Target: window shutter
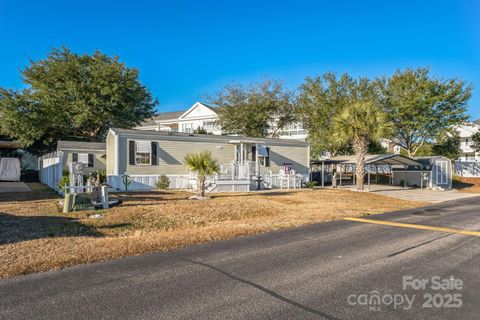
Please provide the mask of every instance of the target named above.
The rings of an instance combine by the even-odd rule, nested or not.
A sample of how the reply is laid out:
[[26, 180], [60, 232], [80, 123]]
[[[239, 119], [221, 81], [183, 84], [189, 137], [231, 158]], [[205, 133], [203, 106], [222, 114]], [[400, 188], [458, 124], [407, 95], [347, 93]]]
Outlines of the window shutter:
[[72, 153], [72, 162], [78, 162], [78, 153]]
[[88, 167], [94, 167], [94, 154], [88, 154]]
[[251, 161], [256, 161], [256, 146], [252, 146], [251, 149], [252, 158]]
[[129, 141], [129, 165], [135, 165], [135, 141]]
[[266, 157], [265, 158], [265, 167], [270, 167], [270, 147], [266, 147], [267, 152], [268, 156]]
[[158, 146], [157, 142], [151, 142], [151, 165], [158, 165], [157, 148]]

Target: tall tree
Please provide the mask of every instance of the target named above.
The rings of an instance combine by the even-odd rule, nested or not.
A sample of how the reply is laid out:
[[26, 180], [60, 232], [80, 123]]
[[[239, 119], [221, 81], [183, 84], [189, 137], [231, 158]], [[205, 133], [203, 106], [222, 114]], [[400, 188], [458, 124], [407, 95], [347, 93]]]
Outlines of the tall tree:
[[480, 131], [476, 131], [471, 137], [472, 141], [472, 145], [471, 146], [476, 152], [480, 152]]
[[356, 190], [363, 190], [364, 185], [365, 165], [365, 159], [368, 149], [369, 142], [376, 141], [382, 138], [389, 137], [392, 129], [392, 125], [387, 116], [375, 102], [362, 101], [355, 102], [347, 107], [334, 117], [334, 126], [335, 130], [333, 136], [339, 144], [352, 144], [355, 154], [356, 176]]
[[298, 100], [298, 111], [299, 117], [303, 123], [305, 128], [308, 132], [308, 139], [312, 146], [312, 154], [317, 156], [326, 151], [334, 155], [336, 154], [349, 153], [349, 146], [342, 145], [338, 145], [333, 137], [334, 129], [333, 122], [333, 118], [345, 108], [356, 101], [376, 101], [378, 98], [378, 86], [377, 81], [371, 81], [365, 78], [361, 78], [355, 79], [345, 73], [338, 77], [333, 73], [326, 73], [316, 77], [307, 77], [304, 82], [300, 87], [300, 92]]
[[453, 130], [446, 131], [441, 134], [437, 138], [435, 142], [432, 146], [432, 151], [433, 155], [441, 155], [453, 161], [458, 159], [460, 155], [460, 138], [459, 133]]
[[141, 84], [138, 78], [138, 70], [126, 67], [117, 57], [110, 57], [97, 51], [92, 55], [79, 55], [63, 47], [58, 49], [53, 49], [46, 59], [32, 63], [20, 73], [27, 88], [21, 91], [17, 91], [0, 88], [0, 111], [2, 118], [0, 125], [1, 132], [18, 141], [24, 146], [39, 152], [54, 149], [57, 139], [70, 139], [94, 141], [101, 141], [110, 127], [131, 128], [153, 114], [153, 109], [157, 102], [146, 87]]
[[473, 87], [458, 79], [441, 79], [430, 76], [428, 68], [418, 68], [395, 72], [392, 77], [383, 81], [383, 99], [385, 110], [390, 116], [393, 122], [395, 129], [394, 141], [404, 148], [409, 156], [414, 156], [425, 143], [433, 141], [439, 134], [454, 125], [460, 124], [467, 119], [466, 111]]
[[292, 93], [284, 88], [281, 82], [273, 80], [267, 80], [261, 83], [253, 83], [247, 87], [237, 84], [231, 84], [227, 85], [210, 98], [212, 104], [218, 106], [218, 123], [224, 132], [231, 134], [239, 134], [256, 137], [275, 137], [288, 125], [295, 121], [294, 98]]

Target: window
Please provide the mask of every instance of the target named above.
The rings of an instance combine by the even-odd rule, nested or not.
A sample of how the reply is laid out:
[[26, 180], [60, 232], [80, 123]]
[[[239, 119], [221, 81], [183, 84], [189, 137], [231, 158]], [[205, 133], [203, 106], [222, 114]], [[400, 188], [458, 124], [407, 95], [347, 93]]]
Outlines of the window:
[[151, 142], [147, 141], [135, 141], [135, 164], [139, 164], [150, 165], [151, 161]]
[[83, 153], [79, 153], [78, 156], [78, 162], [81, 162], [85, 164], [88, 164], [88, 154]]
[[80, 162], [87, 166], [88, 167], [93, 167], [94, 165], [94, 154], [80, 153], [72, 153], [72, 162]]
[[260, 146], [259, 155], [261, 155], [259, 159], [260, 160], [260, 164], [265, 167], [270, 167], [270, 147]]
[[181, 132], [192, 133], [194, 131], [193, 124], [194, 123], [182, 123], [181, 126]]
[[212, 132], [214, 129], [214, 121], [204, 121], [203, 124], [203, 129], [204, 129], [208, 132]]

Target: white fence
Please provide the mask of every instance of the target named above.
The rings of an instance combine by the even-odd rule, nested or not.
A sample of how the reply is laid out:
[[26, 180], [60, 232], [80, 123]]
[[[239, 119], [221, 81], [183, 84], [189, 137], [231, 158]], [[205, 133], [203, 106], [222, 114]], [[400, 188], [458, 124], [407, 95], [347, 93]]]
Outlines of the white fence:
[[63, 191], [58, 188], [58, 185], [62, 176], [62, 168], [63, 152], [56, 152], [38, 158], [39, 178], [40, 182], [48, 186], [54, 190], [60, 193]]
[[478, 162], [457, 161], [455, 161], [455, 174], [462, 177], [480, 177], [480, 163]]

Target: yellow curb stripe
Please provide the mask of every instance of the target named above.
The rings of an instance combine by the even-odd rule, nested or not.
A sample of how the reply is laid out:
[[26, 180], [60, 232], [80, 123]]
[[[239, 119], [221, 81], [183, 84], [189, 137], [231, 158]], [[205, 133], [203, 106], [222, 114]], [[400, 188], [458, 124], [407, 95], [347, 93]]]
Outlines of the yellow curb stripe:
[[480, 236], [480, 232], [476, 231], [471, 231], [456, 229], [441, 227], [414, 224], [406, 223], [395, 222], [375, 220], [362, 218], [344, 218], [344, 220], [366, 223], [382, 225], [400, 227], [417, 229], [435, 231], [449, 233], [454, 234], [458, 234], [474, 236]]

